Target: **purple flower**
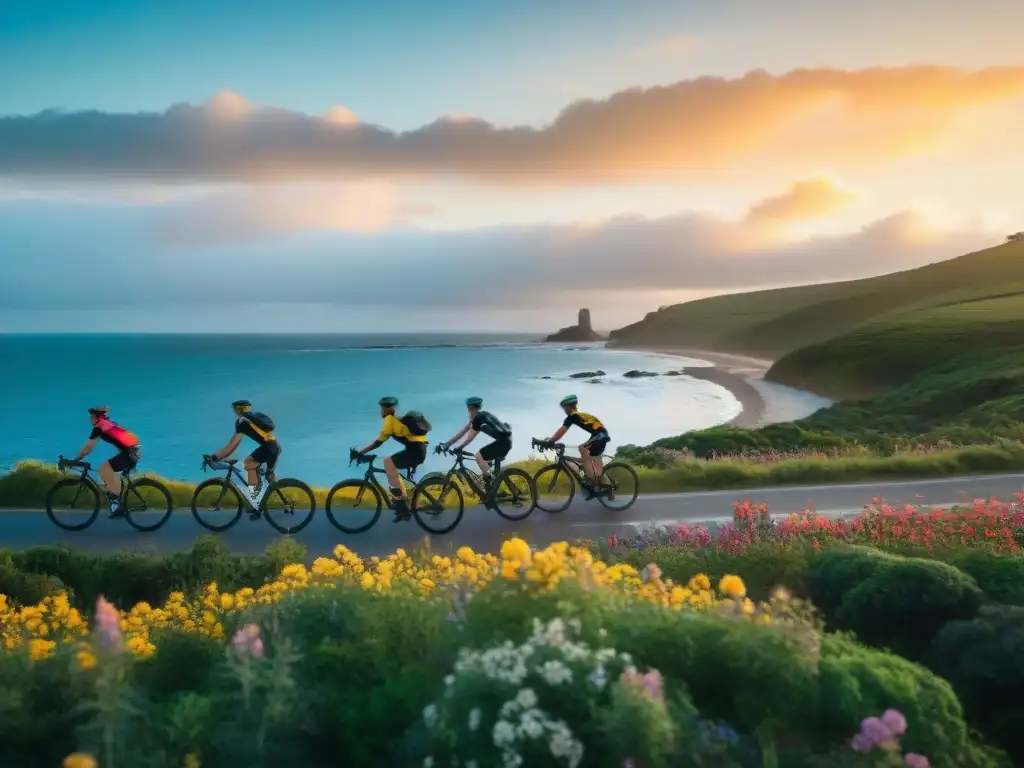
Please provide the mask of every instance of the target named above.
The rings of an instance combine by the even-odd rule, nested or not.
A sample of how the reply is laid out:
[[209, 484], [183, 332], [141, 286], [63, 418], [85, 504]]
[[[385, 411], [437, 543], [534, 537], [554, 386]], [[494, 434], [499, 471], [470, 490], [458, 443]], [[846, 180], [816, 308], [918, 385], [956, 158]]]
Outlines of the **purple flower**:
[[239, 653], [244, 656], [250, 656], [254, 658], [262, 658], [264, 654], [264, 647], [259, 628], [256, 624], [248, 624], [236, 632], [232, 639], [232, 644]]
[[893, 733], [882, 720], [876, 717], [870, 717], [863, 720], [860, 733], [872, 742], [873, 745], [880, 746], [893, 740]]
[[636, 768], [636, 764], [634, 758], [628, 758], [622, 763], [622, 768]]
[[886, 726], [893, 735], [897, 736], [901, 736], [906, 732], [907, 724], [906, 720], [903, 714], [897, 710], [893, 709], [888, 709], [883, 714], [880, 721]]
[[904, 759], [904, 764], [909, 768], [930, 768], [930, 763], [927, 757], [914, 753], [908, 753]]
[[854, 736], [850, 746], [854, 751], [861, 752], [867, 752], [874, 748], [874, 742], [868, 737], [862, 733], [859, 733]]

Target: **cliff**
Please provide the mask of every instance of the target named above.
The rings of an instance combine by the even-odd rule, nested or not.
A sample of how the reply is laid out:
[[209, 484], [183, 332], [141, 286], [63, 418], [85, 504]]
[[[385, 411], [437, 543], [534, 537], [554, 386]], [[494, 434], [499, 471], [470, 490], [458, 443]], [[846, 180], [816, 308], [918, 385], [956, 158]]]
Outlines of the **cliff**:
[[557, 332], [549, 335], [543, 340], [546, 342], [580, 342], [601, 341], [605, 339], [593, 330], [589, 308], [579, 309], [577, 325], [565, 327]]

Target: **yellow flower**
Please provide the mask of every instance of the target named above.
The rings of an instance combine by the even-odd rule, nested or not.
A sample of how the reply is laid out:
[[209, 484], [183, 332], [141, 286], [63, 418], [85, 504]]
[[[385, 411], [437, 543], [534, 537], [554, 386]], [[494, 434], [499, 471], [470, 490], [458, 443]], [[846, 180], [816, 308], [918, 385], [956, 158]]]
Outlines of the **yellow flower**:
[[502, 565], [501, 573], [503, 578], [507, 580], [515, 580], [518, 578], [519, 570], [519, 563], [516, 561], [504, 561]]
[[94, 668], [98, 664], [97, 659], [91, 650], [84, 649], [77, 652], [76, 659], [79, 666], [83, 671], [88, 671]]
[[200, 768], [200, 761], [198, 757], [195, 753], [190, 753], [185, 756], [183, 764], [183, 768]]
[[53, 641], [34, 638], [29, 643], [30, 656], [32, 660], [40, 660], [48, 657], [57, 644]]
[[97, 768], [97, 761], [91, 755], [84, 753], [72, 753], [65, 757], [62, 764], [62, 768]]
[[710, 589], [710, 579], [704, 574], [698, 574], [690, 580], [690, 586], [692, 590], [697, 591], [707, 590]]
[[509, 561], [518, 561], [522, 563], [528, 562], [531, 558], [531, 551], [529, 546], [525, 541], [518, 537], [514, 537], [505, 541], [501, 546], [500, 553], [502, 560]]
[[375, 582], [373, 576], [369, 572], [365, 572], [360, 579], [360, 586], [364, 589], [368, 589], [372, 588]]
[[718, 587], [720, 592], [731, 598], [736, 599], [744, 597], [746, 593], [745, 585], [743, 581], [740, 577], [733, 575], [726, 575], [721, 580]]
[[231, 594], [225, 593], [220, 596], [220, 605], [222, 610], [230, 610], [234, 604], [234, 600]]

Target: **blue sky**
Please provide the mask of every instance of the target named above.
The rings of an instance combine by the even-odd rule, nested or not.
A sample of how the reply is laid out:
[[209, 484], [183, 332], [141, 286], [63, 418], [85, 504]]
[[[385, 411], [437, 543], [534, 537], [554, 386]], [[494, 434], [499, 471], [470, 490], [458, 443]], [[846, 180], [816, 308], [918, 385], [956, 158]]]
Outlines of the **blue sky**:
[[[254, 260], [254, 272], [290, 268], [314, 281], [321, 274], [352, 281], [379, 262], [400, 269], [433, 258], [436, 272], [456, 268], [470, 242], [486, 278], [489, 256], [512, 238], [537, 270], [559, 258], [588, 274], [582, 240], [600, 265], [640, 250], [650, 260], [613, 286], [590, 274], [578, 290], [519, 292], [541, 296], [473, 310], [479, 327], [556, 326], [592, 293], [608, 306], [597, 322], [607, 327], [631, 321], [660, 303], [765, 284], [730, 280], [706, 258], [780, 258], [782, 284], [810, 274], [833, 279], [941, 258], [991, 242], [1024, 213], [1013, 127], [1024, 117], [1024, 73], [1020, 42], [1024, 5], [1018, 0], [980, 0], [968, 5], [940, 0], [666, 2], [661, 0], [493, 3], [469, 2], [179, 1], [160, 4], [124, 0], [0, 2], [0, 72], [16, 74], [0, 78], [0, 228], [8, 286], [0, 291], [0, 332], [141, 324], [150, 330], [223, 326], [225, 308], [208, 304], [182, 310], [183, 295], [140, 309], [103, 307], [77, 299], [72, 274], [94, 268], [130, 295], [145, 275], [165, 272], [174, 286], [202, 279], [204, 263], [239, 258]], [[282, 139], [281, 114], [303, 136], [320, 136], [320, 119], [332, 106], [350, 110], [359, 120], [397, 133], [373, 134], [359, 128], [353, 156], [321, 155], [327, 173], [316, 174], [317, 156], [295, 159], [304, 138]], [[434, 328], [466, 327], [457, 294], [440, 307], [378, 307], [398, 331], [424, 312]], [[302, 330], [346, 329], [367, 315], [336, 308], [290, 313]], [[502, 129], [520, 124], [543, 128], [582, 97], [600, 102], [557, 128], [526, 137]], [[782, 195], [786, 214], [770, 228], [746, 218], [752, 206]], [[807, 265], [794, 256], [822, 238], [844, 263]], [[96, 112], [61, 129], [34, 114], [50, 109]], [[919, 65], [939, 65], [983, 73], [964, 86], [959, 69], [921, 76]], [[238, 138], [221, 139], [239, 120], [256, 139], [243, 153]], [[450, 119], [398, 149], [398, 136], [445, 117]], [[159, 114], [180, 103], [198, 105], [183, 122]], [[48, 265], [56, 281], [28, 280], [41, 265]], [[263, 309], [236, 306], [235, 318], [259, 317]], [[851, 251], [869, 241], [885, 257]], [[765, 82], [742, 78], [757, 68], [767, 70]], [[681, 237], [712, 244], [698, 254]], [[673, 259], [702, 273], [667, 269]], [[800, 189], [814, 189], [825, 197], [808, 201]], [[145, 121], [117, 116], [153, 112]]]

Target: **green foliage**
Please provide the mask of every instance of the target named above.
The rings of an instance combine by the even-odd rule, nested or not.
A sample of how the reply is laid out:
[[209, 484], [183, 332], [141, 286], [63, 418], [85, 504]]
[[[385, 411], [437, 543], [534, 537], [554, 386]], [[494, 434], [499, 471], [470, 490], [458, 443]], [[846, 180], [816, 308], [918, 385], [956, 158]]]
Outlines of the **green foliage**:
[[936, 638], [932, 650], [931, 666], [954, 686], [969, 717], [981, 726], [992, 741], [1006, 749], [1016, 765], [1024, 764], [1024, 741], [1020, 738], [1024, 725], [1024, 709], [1021, 705], [1020, 691], [1024, 689], [1024, 608], [1013, 606], [986, 606], [972, 621], [958, 621], [947, 624]]

